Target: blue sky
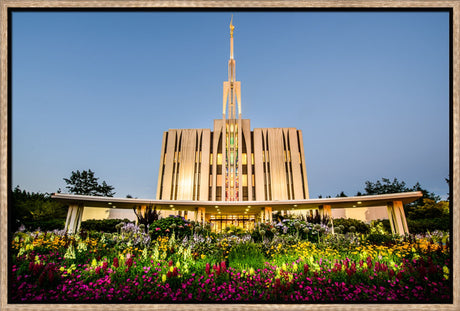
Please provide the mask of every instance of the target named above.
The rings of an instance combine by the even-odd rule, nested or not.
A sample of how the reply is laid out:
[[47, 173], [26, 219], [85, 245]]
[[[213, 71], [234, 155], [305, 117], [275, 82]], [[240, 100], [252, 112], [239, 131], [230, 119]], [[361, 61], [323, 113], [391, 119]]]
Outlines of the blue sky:
[[243, 118], [251, 119], [251, 127], [296, 127], [303, 133], [310, 197], [333, 196], [343, 191], [349, 196], [363, 190], [365, 181], [376, 181], [384, 177], [405, 181], [410, 187], [418, 181], [425, 188], [445, 198], [449, 188], [445, 181], [449, 173], [449, 18], [447, 12], [109, 12], [14, 12], [12, 23], [12, 99], [12, 184], [32, 192], [54, 192], [60, 188], [66, 193], [64, 179], [74, 170], [92, 169], [100, 179], [115, 187], [116, 196], [124, 197], [128, 194], [140, 198], [155, 198], [163, 131], [174, 128], [212, 128], [214, 119], [222, 118], [222, 82], [227, 79], [227, 64], [229, 57], [229, 20], [233, 13], [237, 81], [241, 81]]

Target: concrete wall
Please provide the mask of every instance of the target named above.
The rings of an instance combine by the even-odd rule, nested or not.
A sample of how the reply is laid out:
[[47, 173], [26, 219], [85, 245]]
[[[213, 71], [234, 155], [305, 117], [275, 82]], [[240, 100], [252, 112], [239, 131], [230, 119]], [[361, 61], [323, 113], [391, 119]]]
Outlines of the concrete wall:
[[359, 208], [337, 209], [332, 209], [332, 218], [351, 218], [360, 220], [367, 223], [373, 220], [382, 219], [388, 219], [388, 214], [386, 205], [380, 207], [364, 208]]

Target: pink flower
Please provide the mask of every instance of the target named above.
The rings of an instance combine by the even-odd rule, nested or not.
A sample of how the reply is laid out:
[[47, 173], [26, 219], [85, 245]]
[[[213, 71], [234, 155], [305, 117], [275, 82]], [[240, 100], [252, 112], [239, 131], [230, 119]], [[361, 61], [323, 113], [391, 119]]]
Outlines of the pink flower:
[[157, 227], [155, 230], [158, 231], [162, 230], [161, 229]]

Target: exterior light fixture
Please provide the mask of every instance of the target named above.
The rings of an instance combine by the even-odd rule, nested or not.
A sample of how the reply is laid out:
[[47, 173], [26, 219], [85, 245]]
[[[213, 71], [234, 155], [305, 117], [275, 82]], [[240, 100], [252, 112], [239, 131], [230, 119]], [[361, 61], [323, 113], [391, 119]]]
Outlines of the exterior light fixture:
[[244, 214], [247, 214], [247, 211], [245, 211]]
[[175, 210], [175, 208], [172, 208], [172, 210]]
[[215, 208], [219, 208], [220, 207], [216, 205]]
[[114, 206], [113, 204], [112, 208], [116, 208], [115, 204]]
[[362, 204], [362, 202], [360, 201], [358, 201], [357, 204]]
[[353, 207], [356, 207], [356, 205], [353, 205]]
[[248, 208], [251, 208], [250, 204], [249, 206], [248, 204]]
[[219, 212], [218, 210], [218, 214], [221, 214], [220, 210]]
[[171, 205], [168, 206], [172, 208], [175, 206], [171, 204]]
[[108, 202], [108, 205], [112, 205], [112, 203], [110, 202]]
[[296, 203], [294, 206], [295, 207], [297, 207]]

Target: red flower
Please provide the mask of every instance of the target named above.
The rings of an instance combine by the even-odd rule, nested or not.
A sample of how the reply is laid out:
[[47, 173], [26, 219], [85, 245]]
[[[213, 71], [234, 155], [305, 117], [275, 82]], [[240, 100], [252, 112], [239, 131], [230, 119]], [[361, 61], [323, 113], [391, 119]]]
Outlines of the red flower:
[[221, 270], [222, 271], [226, 271], [226, 265], [225, 261], [222, 261], [220, 266]]
[[126, 262], [125, 264], [128, 268], [132, 266], [133, 262], [133, 257], [130, 257]]
[[395, 273], [393, 269], [389, 269], [388, 271], [390, 278], [394, 278], [392, 277], [396, 274]]
[[52, 270], [48, 270], [48, 279], [51, 284], [54, 280], [54, 274]]
[[116, 268], [120, 267], [119, 266], [119, 262], [117, 257], [116, 256], [113, 260], [113, 266]]
[[205, 270], [208, 275], [210, 274], [210, 270], [211, 268], [209, 263], [206, 263], [206, 267]]

